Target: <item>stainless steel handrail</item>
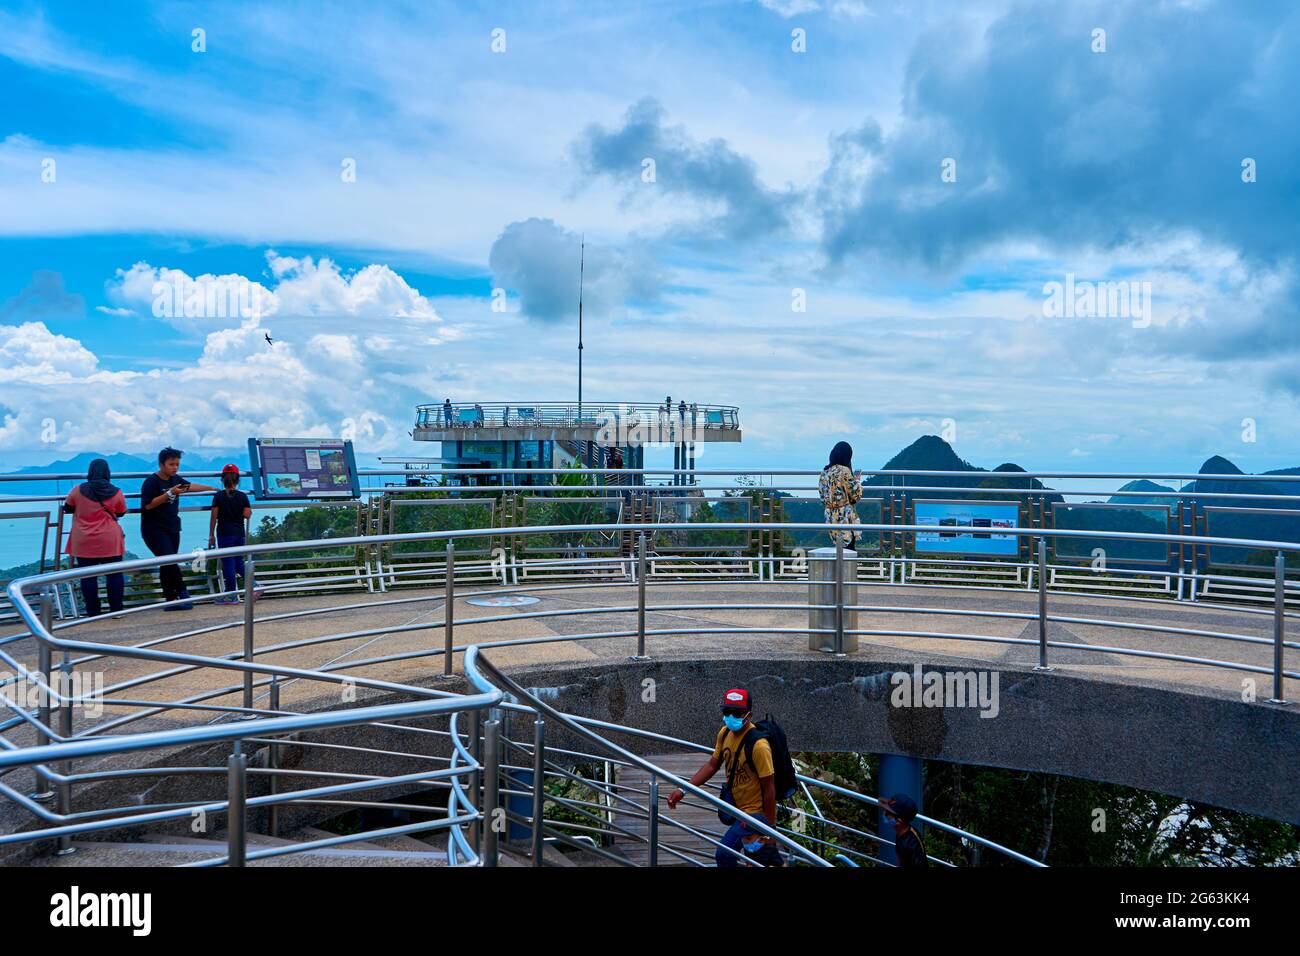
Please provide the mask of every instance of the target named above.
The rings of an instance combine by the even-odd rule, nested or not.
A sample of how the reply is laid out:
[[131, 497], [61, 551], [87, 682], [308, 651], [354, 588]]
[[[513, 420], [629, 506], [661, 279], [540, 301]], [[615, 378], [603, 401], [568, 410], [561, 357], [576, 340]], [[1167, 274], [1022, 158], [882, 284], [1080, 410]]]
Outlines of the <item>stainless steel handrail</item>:
[[[42, 648], [65, 651], [64, 667], [70, 670], [82, 661], [99, 658], [128, 657], [178, 664], [183, 668], [219, 668], [250, 674], [265, 674], [272, 683], [283, 677], [338, 683], [347, 680], [372, 689], [407, 693], [438, 699], [415, 703], [455, 703], [445, 692], [398, 683], [365, 678], [339, 677], [338, 672], [379, 662], [447, 652], [441, 648], [365, 660], [340, 662], [343, 666], [328, 665], [315, 668], [291, 668], [248, 659], [239, 661], [238, 654], [216, 657], [157, 650], [149, 647], [115, 645], [76, 640], [55, 636], [56, 628], [34, 611], [27, 599], [32, 591], [116, 568], [141, 569], [185, 560], [185, 555], [136, 560], [107, 566], [72, 569], [20, 579], [11, 583], [8, 590], [15, 607], [29, 626], [30, 633]], [[143, 734], [130, 738], [97, 738], [71, 734], [70, 728], [58, 730], [5, 699], [5, 703], [20, 714], [19, 719], [44, 732], [51, 743], [20, 750], [0, 736], [0, 777], [14, 766], [31, 765], [48, 780], [61, 785], [78, 778], [73, 775], [50, 770], [45, 764], [78, 759], [97, 752], [92, 747], [124, 740], [134, 740], [142, 743], [122, 750], [147, 749], [152, 745], [148, 736]], [[540, 534], [609, 529], [607, 524], [589, 525], [557, 525], [519, 528], [459, 529], [449, 531], [326, 539], [246, 546], [202, 552], [208, 556], [218, 557], [224, 554], [252, 554], [332, 547], [343, 548], [380, 541], [423, 541], [434, 539]], [[1300, 551], [1300, 545], [1284, 542], [1231, 538], [1119, 532], [1078, 531], [1035, 528], [998, 528], [997, 535], [1039, 538], [1068, 537], [1179, 542], [1274, 550], [1280, 553]], [[709, 523], [676, 522], [638, 525], [636, 529], [645, 531], [678, 530], [686, 532], [727, 530], [780, 529], [933, 532], [933, 526], [867, 525], [860, 524], [834, 525], [814, 523], [765, 524], [760, 522]], [[1268, 674], [1271, 669], [1252, 665], [1127, 649], [1049, 642], [1043, 646], [1070, 648], [1153, 657]], [[44, 673], [26, 669], [9, 655], [0, 651], [0, 659], [16, 666], [21, 674], [43, 686], [51, 699], [64, 710], [84, 701], [86, 694], [65, 693], [44, 679]], [[1161, 631], [1257, 644], [1269, 643], [1266, 639], [1211, 631], [1156, 627], [1107, 621], [1097, 623], [1143, 630]], [[601, 634], [562, 635], [546, 638], [482, 643], [482, 647], [503, 646], [564, 640], [585, 640], [627, 636], [637, 632], [620, 631]], [[746, 633], [785, 630], [807, 633], [807, 629], [739, 628], [650, 629], [641, 634]], [[1274, 643], [1277, 654], [1272, 671], [1276, 678], [1300, 676], [1282, 668], [1281, 650], [1296, 643], [1285, 641], [1281, 625], [1284, 615], [1279, 602], [1276, 619], [1279, 623]], [[264, 654], [289, 647], [342, 640], [359, 632], [350, 632], [256, 650]], [[118, 699], [113, 704], [136, 706], [144, 704], [161, 708], [189, 706], [193, 701], [150, 702]], [[1021, 640], [973, 635], [934, 635], [973, 640], [990, 640], [1005, 643], [1033, 643]], [[812, 605], [772, 605], [751, 603], [742, 605], [715, 605], [719, 608], [787, 607], [802, 610]], [[577, 608], [568, 613], [608, 613], [621, 610], [631, 612], [634, 608], [606, 608]], [[471, 860], [472, 849], [453, 836], [457, 854]], [[44, 819], [67, 819], [63, 809], [57, 814], [40, 808]], [[651, 605], [651, 611], [662, 607], [697, 608], [709, 605]], [[275, 733], [274, 727], [248, 728], [249, 733]], [[187, 737], [166, 737], [168, 746], [185, 742]], [[219, 696], [230, 692], [231, 688], [205, 692], [205, 696]], [[847, 633], [910, 633], [858, 629]], [[216, 707], [232, 714], [241, 710], [246, 716], [248, 708]], [[12, 788], [0, 785], [5, 796], [18, 799]], [[1044, 619], [1085, 621], [1090, 623], [1095, 619], [1058, 617]], [[74, 661], [70, 655], [75, 652], [88, 652], [90, 656]], [[18, 800], [22, 805], [36, 812], [37, 805], [28, 800]], [[503, 618], [490, 616], [472, 621], [478, 624]], [[1274, 584], [1280, 588], [1286, 584], [1279, 571]], [[157, 674], [135, 679], [143, 682], [160, 679]], [[492, 589], [499, 592], [525, 590], [517, 587]], [[452, 788], [459, 793], [458, 776], [453, 776]], [[536, 612], [535, 616], [555, 616], [555, 612]], [[977, 616], [1000, 616], [999, 614], [981, 615], [977, 612], [957, 612]], [[436, 621], [419, 627], [436, 627], [441, 625]], [[178, 668], [172, 668], [163, 675], [179, 673]], [[223, 724], [214, 726], [228, 728], [236, 725]], [[287, 719], [259, 717], [255, 720]], [[241, 739], [238, 733], [226, 739]], [[464, 759], [458, 748], [456, 759]], [[920, 637], [928, 632], [914, 632]], [[914, 609], [926, 614], [927, 609]]]

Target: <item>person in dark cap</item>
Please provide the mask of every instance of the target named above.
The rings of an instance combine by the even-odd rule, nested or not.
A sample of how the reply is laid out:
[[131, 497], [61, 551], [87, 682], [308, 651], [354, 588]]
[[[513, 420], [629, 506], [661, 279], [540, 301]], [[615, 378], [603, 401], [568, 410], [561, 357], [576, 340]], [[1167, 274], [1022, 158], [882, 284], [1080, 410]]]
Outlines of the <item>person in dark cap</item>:
[[923, 842], [912, 825], [918, 811], [916, 804], [910, 797], [904, 794], [897, 794], [891, 799], [883, 801], [881, 805], [887, 819], [895, 828], [895, 851], [897, 866], [901, 868], [923, 868], [929, 865]]
[[[750, 693], [741, 687], [725, 691], [721, 705], [723, 726], [717, 734], [714, 751], [689, 781], [695, 786], [702, 786], [722, 767], [726, 767], [727, 783], [722, 792], [722, 799], [752, 816], [762, 816], [775, 828], [776, 820], [775, 768], [771, 744], [757, 729], [752, 719], [753, 703]], [[779, 867], [785, 865], [774, 840], [760, 832], [752, 830], [741, 820], [727, 814], [723, 821], [728, 827], [714, 856], [717, 867], [727, 868], [739, 866], [741, 853], [764, 867]], [[674, 811], [685, 795], [679, 787], [667, 797], [668, 808]], [[751, 733], [755, 739], [747, 745], [745, 738]]]

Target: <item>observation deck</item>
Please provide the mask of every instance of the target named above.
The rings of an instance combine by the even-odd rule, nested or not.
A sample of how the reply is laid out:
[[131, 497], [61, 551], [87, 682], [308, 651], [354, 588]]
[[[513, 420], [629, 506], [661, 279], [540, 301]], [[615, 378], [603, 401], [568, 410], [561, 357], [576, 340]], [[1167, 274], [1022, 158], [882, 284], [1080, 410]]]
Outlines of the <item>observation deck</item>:
[[[670, 410], [662, 403], [593, 403], [523, 402], [515, 403], [472, 403], [430, 404], [418, 406], [412, 437], [420, 441], [498, 440], [511, 441], [599, 441], [618, 432], [642, 443], [703, 442], [740, 442], [742, 438], [738, 407], [724, 405], [674, 404]], [[618, 439], [607, 443], [622, 445], [630, 442]]]

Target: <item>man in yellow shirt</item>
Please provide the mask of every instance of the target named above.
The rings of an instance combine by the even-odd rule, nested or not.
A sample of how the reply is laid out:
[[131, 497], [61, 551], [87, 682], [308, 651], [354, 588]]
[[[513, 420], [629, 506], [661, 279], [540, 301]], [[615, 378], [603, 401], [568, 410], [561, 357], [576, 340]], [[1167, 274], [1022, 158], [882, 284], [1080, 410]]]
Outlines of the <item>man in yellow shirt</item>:
[[[727, 781], [722, 793], [723, 799], [752, 816], [763, 815], [772, 826], [776, 825], [775, 773], [770, 743], [756, 730], [752, 720], [753, 699], [747, 690], [735, 688], [724, 693], [721, 709], [724, 725], [718, 732], [713, 753], [691, 779], [692, 785], [701, 786], [714, 776], [720, 767], [726, 767]], [[717, 867], [734, 867], [739, 865], [739, 853], [748, 853], [764, 866], [782, 866], [782, 861], [773, 839], [751, 830], [740, 820], [729, 818], [730, 825], [722, 839], [722, 845], [714, 852]], [[674, 809], [685, 795], [681, 789], [675, 789], [668, 797], [669, 810]], [[751, 743], [745, 740], [752, 732], [755, 736]]]

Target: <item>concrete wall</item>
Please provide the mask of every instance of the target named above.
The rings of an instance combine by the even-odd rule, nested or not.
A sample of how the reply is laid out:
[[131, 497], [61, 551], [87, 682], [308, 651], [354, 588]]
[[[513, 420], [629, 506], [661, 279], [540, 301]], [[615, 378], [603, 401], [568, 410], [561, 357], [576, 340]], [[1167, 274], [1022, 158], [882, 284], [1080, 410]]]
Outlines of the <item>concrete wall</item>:
[[[913, 673], [913, 663], [826, 659], [774, 660], [672, 660], [563, 666], [545, 665], [511, 671], [511, 676], [528, 687], [545, 688], [546, 699], [561, 710], [710, 744], [719, 726], [718, 707], [724, 690], [740, 685], [752, 691], [759, 715], [771, 712], [787, 731], [792, 749], [820, 752], [874, 752], [1058, 774], [1152, 790], [1300, 824], [1295, 758], [1300, 751], [1300, 709], [1128, 685], [1003, 666], [998, 673], [997, 715], [983, 718], [978, 707], [894, 707], [894, 672]], [[664, 752], [666, 746], [619, 734], [610, 739], [641, 754]], [[926, 666], [925, 672], [949, 673], [959, 668]]]

